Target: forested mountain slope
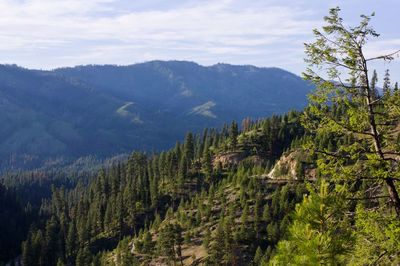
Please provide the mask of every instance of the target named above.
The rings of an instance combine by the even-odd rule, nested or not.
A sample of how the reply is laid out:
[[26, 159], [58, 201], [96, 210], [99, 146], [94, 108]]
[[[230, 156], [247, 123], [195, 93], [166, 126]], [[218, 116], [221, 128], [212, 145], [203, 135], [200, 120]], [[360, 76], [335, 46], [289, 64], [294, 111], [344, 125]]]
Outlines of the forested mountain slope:
[[[238, 252], [243, 253], [242, 263], [251, 261], [258, 246], [272, 249], [284, 232], [289, 220], [287, 216], [302, 196], [301, 188], [285, 188], [282, 195], [273, 191], [281, 189], [283, 183], [269, 183], [259, 175], [268, 173], [270, 167], [283, 151], [290, 148], [291, 140], [299, 138], [305, 133], [299, 123], [299, 113], [292, 112], [284, 116], [278, 116], [255, 122], [249, 121], [245, 122], [245, 130], [241, 132], [235, 122], [220, 131], [207, 129], [202, 135], [187, 134], [184, 143], [178, 144], [172, 149], [160, 154], [149, 155], [135, 151], [126, 162], [116, 164], [99, 172], [86, 186], [80, 182], [74, 187], [54, 189], [51, 201], [44, 201], [40, 208], [44, 219], [42, 225], [31, 231], [23, 245], [22, 260], [27, 265], [53, 265], [57, 263], [64, 263], [69, 265], [110, 264], [115, 257], [106, 252], [115, 249], [122, 239], [136, 235], [142, 238], [144, 230], [149, 230], [151, 223], [155, 229], [162, 219], [172, 219], [172, 215], [180, 215], [175, 211], [184, 209], [191, 213], [195, 207], [198, 211], [184, 219], [182, 231], [186, 238], [196, 240], [190, 247], [200, 251], [204, 233], [199, 226], [208, 226], [213, 233], [216, 225], [229, 211], [231, 219], [235, 217], [244, 221], [237, 224], [237, 230], [241, 229], [242, 234], [237, 236]], [[132, 257], [131, 253], [126, 254], [124, 265], [132, 265], [134, 260], [149, 262], [146, 253], [151, 248], [151, 255], [163, 261], [164, 254], [169, 252], [163, 248], [156, 250], [154, 241], [142, 251], [138, 245], [139, 256]], [[256, 207], [259, 219], [254, 225], [253, 218], [245, 218], [246, 214], [242, 214], [242, 207], [253, 214]], [[240, 155], [240, 159], [226, 160], [224, 165], [218, 158], [229, 154]], [[207, 260], [207, 247], [196, 256], [203, 262]], [[270, 233], [274, 232], [274, 237], [266, 238], [266, 225]], [[168, 260], [179, 259], [176, 254], [172, 253]], [[34, 253], [39, 248], [45, 252]], [[233, 206], [238, 209], [233, 214]], [[134, 243], [125, 239], [125, 243]], [[271, 207], [270, 211], [263, 210]]]
[[222, 64], [206, 67], [190, 62], [172, 61], [154, 61], [146, 63], [127, 66], [86, 66], [58, 69], [51, 71], [30, 70], [8, 65], [0, 65], [0, 121], [2, 125], [0, 132], [0, 156], [3, 166], [35, 166], [49, 158], [74, 158], [94, 154], [99, 157], [103, 157], [130, 151], [134, 149], [149, 150], [160, 150], [172, 147], [177, 139], [182, 139], [186, 131], [200, 132], [205, 127], [220, 127], [226, 122], [234, 120], [239, 121], [246, 117], [258, 118], [305, 107], [306, 95], [312, 87], [298, 77], [286, 71], [275, 68], [259, 68], [251, 66], [235, 66]]
[[[400, 51], [372, 58], [366, 58], [363, 48], [368, 39], [380, 36], [368, 25], [372, 16], [362, 16], [359, 26], [347, 27], [340, 16], [338, 7], [330, 10], [322, 30], [314, 30], [316, 41], [306, 45], [306, 62], [310, 64], [303, 76], [317, 85], [310, 95], [308, 106], [302, 110], [255, 120], [245, 119], [239, 124], [234, 121], [219, 128], [205, 128], [202, 133], [187, 131], [184, 141], [162, 152], [135, 151], [127, 158], [121, 155], [99, 169], [95, 159], [82, 160], [83, 170], [79, 161], [69, 167], [8, 174], [1, 179], [0, 194], [1, 238], [0, 265], [12, 261], [27, 266], [65, 266], [186, 265], [255, 265], [400, 265], [400, 92], [397, 82], [391, 83], [389, 69], [384, 73], [382, 92], [377, 90], [377, 71], [369, 72], [369, 62], [378, 60], [391, 61]], [[57, 87], [47, 86], [49, 79], [61, 86], [68, 85], [72, 96], [85, 100], [98, 85], [94, 83], [107, 75], [102, 69], [113, 70], [118, 79], [96, 91], [93, 106], [104, 103], [104, 115], [114, 107], [107, 99], [119, 106], [111, 121], [118, 118], [123, 124], [126, 118], [136, 125], [147, 124], [138, 110], [165, 108], [165, 124], [169, 115], [176, 111], [181, 122], [194, 121], [188, 118], [200, 116], [205, 121], [218, 120], [219, 114], [214, 113], [217, 99], [200, 106], [196, 103], [205, 99], [182, 69], [175, 69], [177, 62], [151, 62], [140, 66], [162, 74], [153, 76], [155, 84], [167, 78], [171, 83], [164, 92], [162, 101], [130, 89], [132, 84], [129, 74], [138, 67], [91, 66], [46, 72], [7, 67], [2, 77], [8, 86], [3, 92], [5, 106], [11, 106], [18, 90], [12, 88], [24, 85], [24, 80], [40, 80], [35, 93], [51, 95]], [[36, 108], [51, 106], [68, 121], [74, 115], [62, 109], [78, 108], [65, 96], [66, 100], [52, 106], [46, 96], [38, 107], [27, 98], [19, 107]], [[253, 73], [254, 68], [221, 65], [205, 68], [186, 62], [184, 68], [223, 72], [227, 69], [244, 69]], [[14, 71], [24, 73], [24, 79], [13, 81]], [[146, 105], [132, 103], [132, 98], [150, 103]], [[113, 83], [118, 87], [119, 94], [113, 94]], [[159, 85], [149, 88], [149, 92], [158, 91]], [[145, 71], [136, 76], [147, 79]], [[171, 84], [181, 84], [176, 92]], [[33, 118], [42, 112], [31, 112]], [[177, 105], [183, 97], [185, 104]], [[128, 74], [118, 71], [129, 69]], [[192, 107], [190, 114], [184, 111]]]

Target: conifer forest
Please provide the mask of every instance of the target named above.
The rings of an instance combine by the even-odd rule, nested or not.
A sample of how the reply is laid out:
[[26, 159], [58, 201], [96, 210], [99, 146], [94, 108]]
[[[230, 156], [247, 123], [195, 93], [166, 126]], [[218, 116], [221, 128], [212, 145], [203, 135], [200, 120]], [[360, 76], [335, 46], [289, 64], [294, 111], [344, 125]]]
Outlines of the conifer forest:
[[[293, 265], [400, 265], [400, 92], [397, 81], [390, 68], [398, 58], [400, 50], [384, 50], [371, 56], [367, 48], [375, 41], [385, 41], [374, 28], [375, 14], [355, 16], [350, 23], [342, 17], [343, 11], [338, 7], [329, 9], [320, 26], [308, 29], [313, 35], [303, 46], [305, 66], [301, 78], [276, 69], [265, 73], [255, 67], [235, 67], [223, 64], [203, 69], [189, 63], [157, 62], [126, 70], [114, 66], [61, 69], [45, 72], [0, 66], [0, 109], [9, 107], [0, 118], [4, 126], [0, 133], [8, 141], [0, 142], [0, 234], [0, 265], [55, 266], [214, 265], [238, 266]], [[38, 100], [30, 102], [17, 93], [18, 88], [38, 84], [40, 91], [49, 95], [64, 93], [52, 106]], [[12, 141], [8, 138], [17, 127], [8, 124], [25, 116], [31, 130], [24, 136], [20, 132]], [[130, 94], [128, 83], [148, 85], [149, 95]], [[193, 106], [183, 112], [184, 104], [191, 105], [189, 94], [214, 97], [201, 106], [193, 99]], [[220, 91], [209, 90], [202, 95], [188, 89], [185, 84], [218, 87]], [[264, 97], [257, 100], [259, 86], [263, 82], [273, 84]], [[167, 84], [165, 94], [157, 96], [156, 84]], [[289, 88], [287, 95], [273, 96], [281, 87]], [[41, 154], [36, 157], [30, 156], [30, 151], [40, 147]], [[229, 89], [227, 84], [242, 84], [230, 94]], [[105, 114], [116, 106], [120, 106], [113, 116]], [[122, 89], [117, 93], [110, 89], [114, 83]], [[236, 101], [238, 109], [223, 106]], [[250, 115], [243, 110], [257, 104]], [[116, 75], [110, 85], [106, 85], [108, 76]], [[121, 102], [128, 94], [136, 100]], [[262, 117], [262, 109], [275, 104], [275, 109], [267, 109]], [[49, 109], [54, 110], [54, 117], [44, 115]], [[22, 100], [16, 106], [10, 107], [19, 96]], [[136, 79], [123, 71], [135, 71]], [[29, 124], [32, 119], [42, 119], [40, 123]], [[155, 111], [161, 105], [170, 111]], [[15, 156], [4, 156], [8, 148]], [[181, 96], [171, 95], [178, 88]], [[147, 97], [153, 101], [146, 106]], [[74, 102], [64, 105], [63, 100]], [[63, 89], [68, 83], [69, 92]], [[79, 99], [86, 103], [80, 106]]]

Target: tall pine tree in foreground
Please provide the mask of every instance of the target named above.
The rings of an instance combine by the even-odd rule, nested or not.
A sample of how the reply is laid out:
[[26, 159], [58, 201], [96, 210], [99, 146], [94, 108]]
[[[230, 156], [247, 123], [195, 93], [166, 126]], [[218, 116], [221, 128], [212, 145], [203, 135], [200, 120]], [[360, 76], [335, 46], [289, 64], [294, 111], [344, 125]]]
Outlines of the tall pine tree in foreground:
[[345, 263], [345, 256], [349, 253], [349, 249], [353, 243], [349, 219], [344, 215], [346, 208], [346, 202], [343, 196], [343, 191], [330, 189], [328, 182], [322, 181], [318, 188], [309, 187], [310, 194], [305, 196], [301, 204], [297, 204], [294, 216], [294, 220], [289, 229], [290, 236], [288, 240], [279, 242], [277, 249], [277, 254], [271, 262], [272, 265], [340, 265]]
[[[383, 193], [387, 192], [391, 203], [398, 215], [400, 215], [400, 199], [396, 182], [400, 178], [399, 163], [400, 150], [397, 138], [399, 132], [398, 127], [400, 123], [400, 94], [391, 90], [389, 81], [385, 82], [387, 88], [384, 94], [376, 97], [374, 89], [370, 83], [371, 73], [369, 67], [370, 62], [380, 60], [390, 61], [397, 52], [372, 58], [366, 58], [364, 48], [368, 39], [380, 36], [369, 26], [370, 16], [363, 16], [359, 26], [346, 28], [339, 16], [340, 8], [333, 8], [325, 19], [327, 23], [322, 32], [314, 29], [316, 41], [306, 45], [307, 62], [311, 65], [303, 76], [317, 85], [317, 89], [310, 97], [310, 103], [305, 113], [304, 124], [309, 131], [315, 134], [329, 134], [336, 141], [333, 150], [319, 150], [311, 145], [310, 150], [315, 151], [321, 155], [319, 167], [325, 175], [337, 181], [351, 182], [369, 180], [371, 184], [381, 184]], [[320, 69], [326, 69], [325, 78], [320, 73]], [[353, 140], [346, 144], [341, 141], [346, 138]]]
[[[372, 16], [361, 16], [360, 25], [353, 27], [347, 27], [339, 15], [340, 8], [333, 8], [325, 19], [327, 25], [323, 27], [322, 31], [314, 30], [315, 42], [306, 44], [306, 61], [310, 66], [304, 75], [306, 79], [315, 83], [317, 88], [310, 98], [310, 102], [303, 117], [303, 125], [314, 138], [304, 147], [317, 157], [318, 170], [322, 177], [331, 183], [329, 193], [326, 181], [321, 183], [321, 193], [316, 194], [312, 191], [297, 208], [295, 218], [291, 226], [288, 240], [279, 243], [277, 254], [272, 261], [273, 265], [335, 265], [348, 264], [359, 265], [374, 264], [397, 265], [400, 256], [399, 227], [400, 209], [399, 189], [400, 171], [399, 167], [400, 157], [399, 135], [400, 115], [400, 92], [391, 89], [388, 70], [385, 75], [385, 91], [379, 95], [375, 90], [377, 75], [371, 73], [369, 68], [371, 61], [391, 61], [399, 51], [386, 55], [369, 58], [365, 57], [364, 48], [368, 40], [380, 36], [368, 25]], [[343, 223], [351, 218], [355, 224], [353, 237], [348, 237], [349, 223]], [[330, 140], [328, 146], [317, 145], [317, 138]], [[354, 248], [351, 246], [353, 239], [356, 239]]]

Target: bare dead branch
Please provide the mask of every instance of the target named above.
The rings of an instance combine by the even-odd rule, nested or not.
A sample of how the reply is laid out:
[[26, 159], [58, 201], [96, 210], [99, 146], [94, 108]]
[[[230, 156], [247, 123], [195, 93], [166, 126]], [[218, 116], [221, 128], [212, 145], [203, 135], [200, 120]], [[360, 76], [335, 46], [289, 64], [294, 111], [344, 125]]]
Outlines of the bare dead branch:
[[367, 61], [380, 60], [378, 59], [388, 60], [392, 60], [391, 58], [395, 55], [399, 53], [400, 53], [400, 49], [392, 53], [376, 57], [371, 57], [373, 58], [364, 59]]
[[346, 198], [346, 200], [356, 200], [354, 201], [361, 200], [369, 200], [378, 199], [385, 198], [389, 198], [391, 197], [387, 195], [383, 195], [381, 196], [373, 196], [369, 197], [357, 198]]

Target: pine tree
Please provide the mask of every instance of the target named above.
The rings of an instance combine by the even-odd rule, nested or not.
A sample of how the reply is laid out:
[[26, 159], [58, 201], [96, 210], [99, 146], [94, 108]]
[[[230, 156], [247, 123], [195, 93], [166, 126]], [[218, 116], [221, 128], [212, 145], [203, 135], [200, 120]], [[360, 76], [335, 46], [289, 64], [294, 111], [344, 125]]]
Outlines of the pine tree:
[[90, 265], [91, 261], [91, 254], [88, 248], [89, 247], [86, 247], [79, 249], [76, 260], [75, 265], [78, 266], [85, 266]]
[[371, 93], [372, 97], [374, 100], [378, 99], [379, 95], [379, 93], [376, 87], [376, 85], [378, 81], [377, 73], [375, 69], [373, 72], [373, 74], [371, 80]]
[[54, 217], [46, 223], [45, 234], [43, 250], [45, 255], [43, 258], [46, 265], [54, 265], [56, 264], [58, 259], [57, 256], [59, 254], [60, 250], [58, 239], [59, 239], [58, 232], [58, 225]]
[[234, 221], [232, 217], [228, 217], [223, 221], [224, 223], [224, 254], [223, 258], [225, 265], [238, 265], [237, 261], [238, 259], [236, 255], [236, 247], [235, 242], [233, 238], [233, 231]]
[[255, 253], [253, 261], [254, 265], [261, 265], [261, 264], [263, 257], [263, 252], [261, 248], [259, 247], [257, 247], [257, 249]]
[[257, 196], [254, 207], [254, 230], [256, 233], [256, 237], [258, 240], [259, 236], [260, 227], [262, 216], [261, 218], [262, 213], [261, 212], [262, 210], [261, 195], [257, 195]]
[[209, 227], [206, 227], [206, 228], [203, 239], [202, 243], [203, 247], [206, 247], [204, 248], [208, 249], [210, 243], [211, 237], [211, 232]]
[[44, 256], [46, 256], [45, 249], [44, 250], [45, 242], [43, 235], [42, 230], [38, 230], [34, 235], [32, 239], [32, 241], [33, 249], [35, 253], [35, 257], [34, 261], [40, 265], [44, 265]]
[[296, 210], [293, 222], [289, 228], [289, 239], [278, 243], [277, 252], [272, 261], [272, 265], [339, 265], [344, 263], [345, 256], [352, 246], [352, 232], [349, 221], [344, 214], [346, 210], [346, 204], [345, 195], [339, 186], [335, 191], [330, 191], [328, 183], [323, 180], [318, 191], [309, 186], [310, 194], [304, 197], [302, 203], [296, 206]]
[[213, 173], [212, 158], [211, 153], [208, 151], [206, 151], [203, 160], [203, 170], [205, 174], [205, 178], [207, 183], [210, 184], [212, 183], [212, 171]]
[[151, 253], [151, 252], [153, 248], [153, 244], [151, 235], [149, 231], [147, 231], [144, 233], [143, 240], [143, 246], [142, 248], [143, 252], [148, 254]]
[[[318, 162], [318, 168], [324, 176], [332, 178], [337, 181], [346, 180], [350, 183], [358, 182], [364, 178], [373, 179], [381, 185], [386, 187], [395, 210], [400, 217], [400, 200], [397, 187], [395, 183], [398, 178], [398, 160], [392, 158], [394, 153], [399, 155], [400, 151], [393, 138], [399, 121], [400, 111], [398, 107], [400, 100], [400, 95], [390, 93], [389, 71], [385, 72], [385, 95], [376, 100], [373, 99], [373, 92], [369, 80], [369, 64], [374, 61], [381, 60], [393, 60], [396, 53], [366, 59], [364, 52], [364, 47], [369, 38], [380, 36], [369, 26], [370, 16], [362, 16], [361, 22], [357, 27], [345, 28], [339, 15], [340, 8], [330, 9], [330, 15], [324, 18], [327, 24], [322, 31], [314, 30], [316, 41], [306, 45], [307, 62], [311, 65], [304, 74], [305, 78], [315, 83], [317, 87], [316, 92], [310, 96], [310, 103], [303, 118], [304, 126], [314, 134], [329, 134], [331, 140], [347, 137], [351, 137], [356, 140], [347, 145], [343, 144], [331, 150], [319, 149], [313, 143], [309, 143], [307, 148], [311, 151], [317, 152], [321, 158]], [[322, 77], [311, 68], [326, 69], [327, 73], [327, 80]], [[345, 70], [348, 77], [340, 77]], [[340, 115], [335, 112], [339, 109], [341, 110]], [[337, 169], [347, 169], [342, 171]]]
[[389, 70], [388, 68], [385, 72], [384, 77], [384, 81], [382, 89], [383, 89], [383, 94], [386, 98], [387, 97], [389, 96], [391, 91], [390, 84], [390, 75]]
[[152, 172], [152, 176], [150, 180], [150, 190], [151, 200], [151, 204], [153, 207], [157, 205], [158, 200], [159, 196], [159, 185], [160, 173], [158, 163], [158, 159], [156, 156], [151, 162], [151, 167], [153, 171]]
[[275, 244], [277, 241], [279, 237], [279, 230], [278, 226], [276, 222], [270, 222], [267, 226], [267, 237], [268, 241], [272, 244]]
[[194, 159], [194, 148], [195, 150], [194, 139], [193, 135], [190, 131], [189, 133], [187, 133], [184, 144], [184, 157], [185, 155], [187, 159], [189, 163], [190, 165]]
[[180, 224], [175, 224], [174, 227], [174, 237], [175, 251], [180, 261], [182, 266], [183, 266], [182, 248], [183, 242], [184, 240], [182, 236], [182, 232], [183, 230]]
[[221, 219], [217, 226], [213, 240], [208, 250], [209, 257], [209, 261], [210, 261], [212, 265], [216, 265], [222, 262], [224, 256], [225, 238], [225, 234], [223, 224], [223, 219]]
[[175, 232], [174, 227], [172, 224], [168, 223], [162, 229], [159, 234], [159, 236], [157, 240], [158, 251], [160, 255], [165, 256], [167, 257], [169, 261], [175, 262], [176, 255], [174, 244], [175, 246]]
[[270, 209], [268, 204], [266, 204], [265, 206], [264, 204], [263, 216], [264, 217], [262, 217], [265, 222], [268, 223], [271, 221], [271, 216]]
[[400, 220], [393, 214], [383, 214], [373, 210], [367, 210], [361, 204], [357, 206], [356, 213], [356, 230], [357, 234], [355, 234], [356, 240], [354, 252], [351, 255], [350, 265], [371, 265], [371, 261], [374, 265], [400, 265]]
[[238, 124], [234, 121], [232, 121], [229, 133], [230, 141], [232, 149], [235, 150], [237, 146], [237, 140], [239, 132], [238, 131]]
[[248, 219], [249, 221], [249, 207], [247, 203], [248, 202], [246, 202], [243, 208], [243, 209], [241, 217], [241, 234], [242, 238], [247, 239], [249, 236]]
[[184, 154], [183, 156], [180, 163], [179, 170], [178, 182], [180, 187], [182, 187], [187, 177], [188, 168], [188, 161], [186, 156]]
[[[307, 61], [310, 65], [303, 77], [315, 83], [317, 89], [310, 97], [310, 102], [302, 119], [304, 127], [315, 136], [325, 136], [332, 145], [329, 149], [321, 142], [310, 141], [304, 146], [313, 156], [317, 157], [317, 172], [332, 183], [334, 190], [329, 193], [326, 182], [321, 182], [319, 195], [311, 191], [309, 196], [304, 198], [303, 203], [296, 208], [296, 217], [289, 230], [290, 234], [289, 240], [280, 242], [274, 262], [278, 264], [301, 264], [305, 262], [312, 264], [330, 264], [347, 263], [344, 255], [351, 252], [352, 239], [349, 235], [350, 225], [347, 221], [346, 211], [351, 212], [355, 202], [360, 199], [372, 202], [375, 197], [382, 197], [381, 191], [387, 191], [391, 204], [375, 202], [384, 212], [376, 212], [377, 208], [370, 210], [383, 220], [393, 209], [400, 217], [400, 200], [398, 192], [399, 162], [393, 158], [394, 154], [398, 155], [400, 151], [394, 137], [399, 121], [400, 113], [399, 109], [400, 97], [391, 91], [390, 84], [389, 71], [385, 71], [383, 96], [378, 98], [375, 94], [376, 76], [375, 72], [370, 78], [370, 63], [379, 60], [391, 61], [398, 52], [370, 58], [365, 57], [364, 47], [368, 40], [379, 36], [369, 24], [371, 16], [361, 16], [361, 23], [354, 27], [346, 27], [339, 15], [340, 8], [333, 8], [325, 19], [327, 24], [321, 30], [314, 30], [316, 42], [306, 44]], [[365, 194], [372, 189], [379, 192], [374, 194]], [[392, 232], [398, 232], [398, 228], [391, 227]], [[385, 255], [386, 250], [380, 250], [379, 254]], [[321, 69], [327, 70], [325, 74], [320, 74]], [[371, 238], [374, 234], [373, 230], [369, 232]], [[361, 191], [359, 184], [363, 184]], [[355, 236], [361, 233], [356, 231]]]
[[74, 262], [75, 262], [76, 252], [78, 246], [77, 239], [76, 228], [73, 222], [72, 221], [69, 225], [67, 237], [66, 242], [66, 256], [71, 264]]
[[37, 256], [35, 253], [35, 252], [31, 238], [32, 237], [28, 237], [28, 239], [22, 243], [22, 261], [23, 265], [36, 265], [37, 263]]

